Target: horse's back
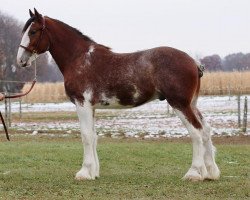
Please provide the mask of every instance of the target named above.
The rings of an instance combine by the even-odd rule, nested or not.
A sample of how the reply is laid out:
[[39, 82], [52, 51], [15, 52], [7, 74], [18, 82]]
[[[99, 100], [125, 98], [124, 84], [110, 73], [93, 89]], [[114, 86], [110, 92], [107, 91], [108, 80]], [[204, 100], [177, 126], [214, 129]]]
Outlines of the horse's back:
[[179, 76], [183, 74], [192, 74], [197, 77], [197, 65], [194, 59], [191, 57], [186, 53], [180, 50], [171, 47], [163, 46], [162, 47], [158, 47], [146, 50], [136, 52], [132, 53], [120, 54], [120, 57], [126, 62], [123, 62], [127, 64], [128, 62], [136, 68], [139, 68], [140, 72], [142, 70], [152, 70], [155, 72], [159, 71], [159, 72], [164, 74], [169, 73], [173, 75]]

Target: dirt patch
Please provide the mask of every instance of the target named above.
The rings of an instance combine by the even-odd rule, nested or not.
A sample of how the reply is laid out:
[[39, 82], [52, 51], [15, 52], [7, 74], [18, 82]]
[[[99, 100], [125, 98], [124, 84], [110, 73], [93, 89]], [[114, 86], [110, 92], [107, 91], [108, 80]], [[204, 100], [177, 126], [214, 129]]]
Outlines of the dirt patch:
[[245, 144], [243, 145], [247, 144], [250, 145], [250, 136], [244, 135], [240, 135], [238, 136], [227, 136], [213, 137], [213, 142], [216, 144]]
[[[218, 144], [226, 144], [230, 145], [231, 144], [235, 144], [250, 145], [250, 136], [244, 135], [239, 135], [237, 136], [214, 136], [213, 135], [212, 140], [215, 145]], [[185, 143], [191, 143], [191, 138], [189, 137], [183, 137], [179, 138], [173, 138], [149, 139], [150, 140], [160, 140], [158, 141], [166, 140], [168, 142]]]
[[[17, 140], [21, 139], [21, 140], [25, 139], [21, 136], [27, 136], [26, 139], [28, 140], [32, 139], [37, 138], [44, 140], [51, 139], [60, 141], [65, 140], [73, 140], [80, 141], [80, 135], [78, 131], [73, 131], [69, 134], [67, 134], [67, 137], [61, 137], [67, 132], [63, 131], [45, 131], [47, 132], [39, 131], [38, 135], [32, 136], [32, 131], [17, 131], [11, 130], [10, 129], [9, 134], [12, 140]], [[172, 142], [179, 143], [191, 143], [191, 138], [189, 137], [169, 138], [168, 137], [150, 138], [147, 139], [143, 138], [125, 137], [113, 138], [106, 136], [101, 136], [103, 137], [99, 137], [99, 141], [112, 140], [112, 141], [119, 140], [122, 142], [144, 141], [166, 142], [166, 143], [170, 142], [171, 144]], [[231, 145], [235, 144], [250, 145], [250, 135], [246, 135], [240, 134], [241, 135], [233, 136], [214, 136], [213, 135], [212, 140], [215, 145], [218, 144], [226, 144]], [[4, 131], [0, 130], [0, 141], [4, 141], [6, 140]], [[20, 134], [20, 138], [18, 137], [19, 133]]]
[[[250, 146], [250, 136], [243, 135], [239, 135], [237, 136], [216, 136], [212, 137], [212, 140], [214, 144], [249, 144]], [[177, 138], [169, 139], [177, 142], [179, 141], [180, 142], [191, 142], [191, 138], [187, 137], [182, 137], [184, 138]]]
[[[141, 142], [139, 141], [147, 142], [145, 141], [153, 142], [151, 141], [162, 143], [162, 142], [171, 143], [192, 143], [190, 137], [171, 138], [151, 138], [147, 139], [141, 138], [132, 138], [134, 137], [128, 138], [117, 138], [103, 137], [99, 139], [99, 141], [112, 140], [114, 141], [119, 140], [119, 142], [132, 142], [136, 141]], [[219, 144], [230, 145], [250, 145], [250, 136], [244, 135], [240, 135], [236, 136], [214, 136], [213, 135], [212, 140], [215, 145]]]

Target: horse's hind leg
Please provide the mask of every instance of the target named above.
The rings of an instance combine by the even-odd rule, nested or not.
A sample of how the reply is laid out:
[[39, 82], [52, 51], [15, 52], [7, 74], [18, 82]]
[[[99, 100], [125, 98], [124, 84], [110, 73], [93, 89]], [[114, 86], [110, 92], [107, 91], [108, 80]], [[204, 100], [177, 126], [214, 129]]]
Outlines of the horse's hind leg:
[[215, 154], [216, 148], [213, 146], [211, 138], [211, 127], [207, 124], [205, 120], [197, 108], [194, 105], [194, 109], [198, 118], [199, 118], [202, 124], [203, 128], [203, 134], [202, 138], [204, 147], [205, 148], [204, 159], [205, 165], [208, 173], [207, 174], [206, 178], [209, 179], [214, 179], [212, 180], [218, 179], [220, 175], [220, 171], [215, 161]]
[[206, 168], [204, 160], [205, 150], [203, 143], [203, 128], [202, 124], [194, 112], [194, 111], [190, 105], [187, 106], [179, 108], [174, 108], [175, 111], [177, 115], [181, 120], [186, 127], [192, 139], [193, 147], [193, 156], [192, 163], [191, 167], [183, 178], [189, 180], [197, 181], [202, 180], [204, 180], [207, 176], [207, 168]]

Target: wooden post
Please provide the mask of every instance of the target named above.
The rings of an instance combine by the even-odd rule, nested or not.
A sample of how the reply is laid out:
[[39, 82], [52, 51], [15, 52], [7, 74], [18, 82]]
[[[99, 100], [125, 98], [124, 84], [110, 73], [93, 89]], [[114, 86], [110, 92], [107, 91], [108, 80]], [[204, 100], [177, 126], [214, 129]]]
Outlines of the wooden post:
[[[5, 120], [9, 119], [8, 118], [8, 102], [6, 98], [5, 99], [4, 101], [5, 105]], [[7, 122], [7, 126], [8, 128], [8, 124]], [[7, 93], [6, 94], [7, 96]]]
[[19, 117], [21, 120], [22, 116], [22, 98], [19, 98]]
[[229, 101], [231, 100], [231, 87], [229, 82], [228, 89]]
[[7, 106], [9, 107], [8, 112], [8, 126], [11, 127], [11, 100], [9, 97], [8, 102], [9, 105]]
[[237, 98], [238, 102], [238, 125], [239, 129], [241, 126], [241, 117], [240, 104], [240, 98], [241, 98], [239, 93]]
[[243, 119], [243, 126], [242, 131], [246, 133], [247, 129], [247, 111], [248, 107], [247, 102], [248, 104], [247, 97], [246, 95], [245, 97], [244, 104]]

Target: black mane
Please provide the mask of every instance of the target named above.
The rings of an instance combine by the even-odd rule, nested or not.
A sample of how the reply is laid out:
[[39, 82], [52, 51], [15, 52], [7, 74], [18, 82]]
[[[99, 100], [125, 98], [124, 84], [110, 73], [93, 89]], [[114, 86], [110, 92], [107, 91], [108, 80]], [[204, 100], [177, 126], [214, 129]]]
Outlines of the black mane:
[[[69, 29], [75, 32], [76, 33], [86, 41], [92, 42], [95, 43], [97, 43], [89, 37], [83, 34], [82, 32], [75, 28], [59, 20], [50, 18], [52, 20], [56, 21], [58, 23], [62, 24], [62, 25], [67, 27]], [[31, 24], [31, 23], [35, 21], [36, 19], [35, 15], [31, 17], [25, 24], [23, 28], [22, 33], [24, 33], [28, 28]], [[110, 50], [110, 48], [106, 46], [98, 44], [101, 46]]]
[[[85, 40], [88, 41], [94, 42], [91, 38], [83, 34], [78, 29], [74, 28], [67, 24], [59, 20], [55, 19], [52, 19], [55, 21], [65, 26], [71, 30], [75, 32]], [[25, 24], [23, 28], [22, 33], [24, 33], [31, 24], [33, 22], [34, 22], [36, 18], [34, 17], [36, 16], [32, 16]]]
[[25, 24], [23, 28], [22, 33], [24, 33], [30, 25], [31, 23], [35, 21], [35, 16], [32, 16]]

